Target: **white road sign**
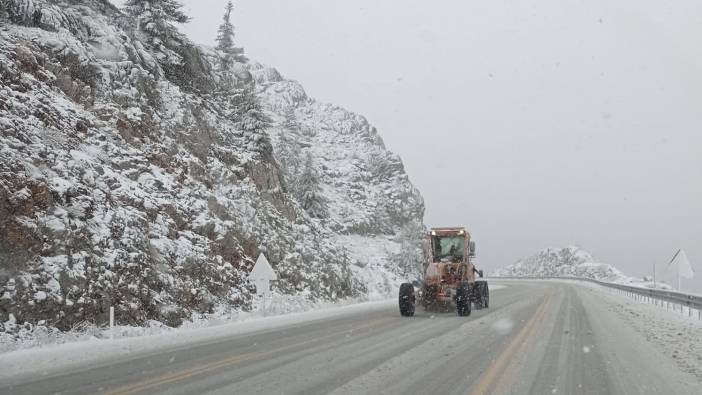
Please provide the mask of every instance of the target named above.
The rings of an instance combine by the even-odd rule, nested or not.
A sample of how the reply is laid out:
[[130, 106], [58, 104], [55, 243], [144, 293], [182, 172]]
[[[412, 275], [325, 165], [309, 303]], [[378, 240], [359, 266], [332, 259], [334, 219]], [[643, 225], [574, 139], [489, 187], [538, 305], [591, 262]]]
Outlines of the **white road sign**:
[[264, 254], [261, 252], [249, 276], [249, 280], [253, 281], [256, 288], [256, 292], [258, 296], [270, 294], [270, 281], [274, 281], [277, 280], [277, 276]]

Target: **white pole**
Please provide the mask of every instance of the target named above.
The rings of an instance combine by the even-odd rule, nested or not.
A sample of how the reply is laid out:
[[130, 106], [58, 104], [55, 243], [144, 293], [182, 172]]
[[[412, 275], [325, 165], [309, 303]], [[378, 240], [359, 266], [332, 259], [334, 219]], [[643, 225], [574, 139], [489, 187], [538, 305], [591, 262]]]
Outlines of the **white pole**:
[[114, 337], [114, 307], [112, 306], [110, 306], [109, 315], [110, 335], [110, 339], [113, 339]]
[[653, 275], [654, 289], [656, 289], [656, 265], [654, 262], [653, 267]]
[[682, 291], [681, 290], [681, 277], [678, 269], [678, 292]]

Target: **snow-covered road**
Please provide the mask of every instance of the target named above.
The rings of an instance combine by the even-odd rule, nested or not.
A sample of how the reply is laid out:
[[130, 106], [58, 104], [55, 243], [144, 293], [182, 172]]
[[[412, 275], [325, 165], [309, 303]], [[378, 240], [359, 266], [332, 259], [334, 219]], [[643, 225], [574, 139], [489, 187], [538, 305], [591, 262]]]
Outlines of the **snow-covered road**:
[[[85, 344], [65, 345], [47, 349], [30, 350], [0, 355], [0, 365], [14, 372], [1, 377], [0, 393], [17, 394], [72, 393], [138, 394], [155, 393], [182, 394], [201, 393], [224, 394], [350, 394], [409, 393], [424, 394], [543, 393], [590, 394], [702, 394], [702, 379], [664, 351], [622, 313], [639, 309], [634, 303], [596, 288], [567, 283], [514, 281], [499, 289], [494, 288], [489, 310], [474, 310], [470, 317], [420, 312], [413, 318], [400, 317], [394, 302], [383, 302], [294, 316], [268, 318], [255, 322], [193, 331], [189, 340], [175, 334], [170, 340], [162, 337], [120, 340], [122, 346], [100, 350], [106, 354], [100, 357], [91, 351], [81, 365], [79, 353], [88, 349]], [[56, 359], [51, 370], [42, 365], [42, 355]], [[57, 356], [62, 353], [73, 362], [64, 364]], [[683, 337], [677, 342], [691, 342], [695, 340]], [[128, 345], [128, 352], [117, 352]], [[628, 310], [615, 307], [626, 305]]]

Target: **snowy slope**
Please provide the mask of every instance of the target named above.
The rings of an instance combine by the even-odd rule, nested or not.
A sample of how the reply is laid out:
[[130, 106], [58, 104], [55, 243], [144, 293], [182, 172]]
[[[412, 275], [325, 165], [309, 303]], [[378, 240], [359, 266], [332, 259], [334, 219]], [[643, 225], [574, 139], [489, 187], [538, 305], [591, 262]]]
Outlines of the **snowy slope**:
[[[399, 158], [385, 149], [378, 134], [362, 117], [307, 98], [299, 84], [276, 77], [275, 69], [238, 64], [229, 70], [219, 70], [218, 52], [186, 42], [178, 49], [182, 65], [161, 65], [135, 32], [131, 22], [106, 0], [74, 1], [7, 0], [0, 11], [0, 303], [0, 334], [22, 327], [70, 328], [88, 324], [105, 325], [109, 306], [115, 306], [117, 322], [126, 325], [143, 325], [153, 319], [173, 326], [195, 316], [223, 309], [251, 309], [253, 288], [245, 279], [258, 253], [265, 252], [279, 275], [276, 292], [316, 300], [332, 300], [390, 290], [400, 277], [412, 272], [417, 250], [410, 248], [422, 227], [423, 201], [407, 178]], [[303, 209], [279, 159], [281, 123], [291, 107], [302, 126], [291, 134], [303, 154], [311, 153], [329, 216], [315, 219]], [[353, 246], [373, 239], [374, 264]], [[377, 275], [390, 286], [377, 287]], [[345, 238], [356, 237], [355, 245]]]
[[[617, 283], [649, 288], [653, 288], [654, 284], [650, 279], [640, 279], [628, 276], [612, 265], [598, 262], [590, 253], [578, 246], [569, 246], [562, 248], [547, 248], [531, 256], [519, 260], [513, 264], [493, 272], [497, 276], [526, 276], [547, 277], [551, 276], [578, 277], [589, 278], [607, 282]], [[671, 289], [669, 285], [659, 281], [655, 285], [658, 289]]]
[[283, 78], [275, 69], [256, 64], [251, 69], [264, 104], [275, 115], [276, 125], [269, 130], [274, 146], [274, 154], [283, 168], [288, 188], [293, 190], [307, 154], [311, 156], [315, 170], [320, 176], [322, 199], [328, 203], [328, 216], [321, 221], [334, 232], [336, 241], [345, 246], [357, 275], [364, 278], [370, 292], [375, 294], [392, 292], [401, 280], [416, 274], [415, 269], [421, 267], [422, 252], [420, 240], [424, 228], [422, 222], [424, 210], [423, 198], [409, 180], [399, 156], [388, 151], [376, 129], [363, 117], [333, 105], [318, 102], [308, 97], [300, 83]]
[[616, 282], [625, 281], [629, 279], [617, 269], [611, 265], [597, 262], [590, 253], [578, 246], [568, 246], [563, 248], [547, 248], [502, 269], [497, 270], [495, 274], [499, 276], [570, 276], [591, 278], [604, 281]]

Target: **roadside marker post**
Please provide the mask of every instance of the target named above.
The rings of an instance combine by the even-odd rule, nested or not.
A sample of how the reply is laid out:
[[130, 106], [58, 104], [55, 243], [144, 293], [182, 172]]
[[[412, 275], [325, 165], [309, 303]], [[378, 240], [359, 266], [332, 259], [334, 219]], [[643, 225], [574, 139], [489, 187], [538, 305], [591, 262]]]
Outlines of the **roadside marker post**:
[[112, 306], [110, 306], [109, 311], [109, 318], [110, 334], [110, 338], [111, 340], [114, 339], [114, 307]]

